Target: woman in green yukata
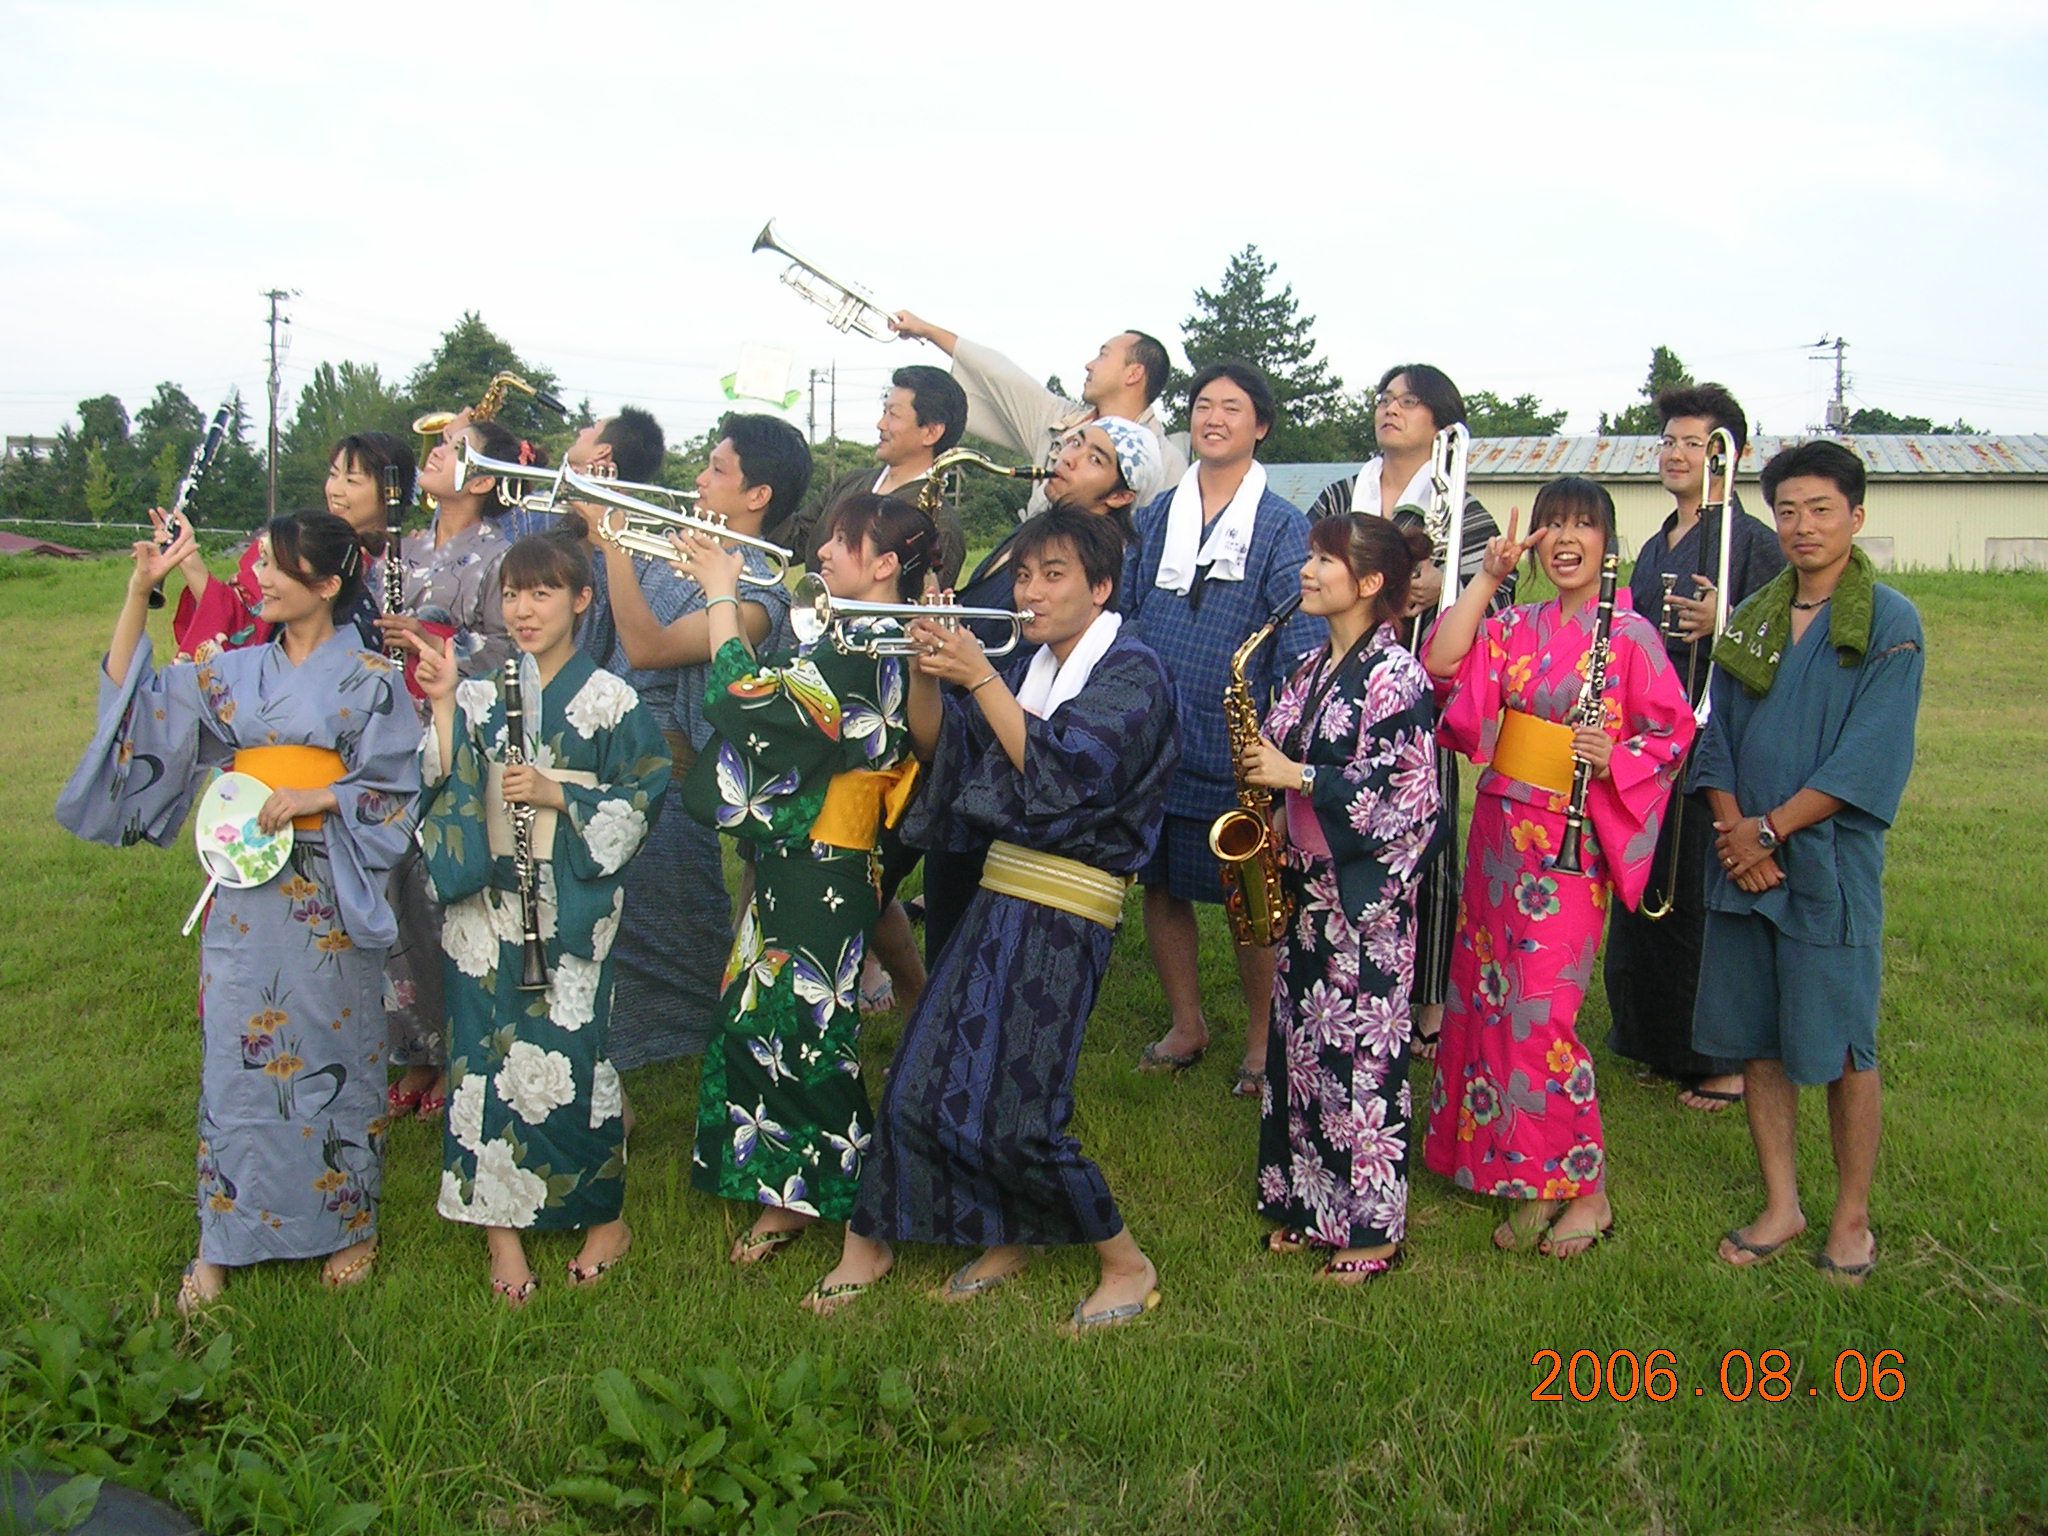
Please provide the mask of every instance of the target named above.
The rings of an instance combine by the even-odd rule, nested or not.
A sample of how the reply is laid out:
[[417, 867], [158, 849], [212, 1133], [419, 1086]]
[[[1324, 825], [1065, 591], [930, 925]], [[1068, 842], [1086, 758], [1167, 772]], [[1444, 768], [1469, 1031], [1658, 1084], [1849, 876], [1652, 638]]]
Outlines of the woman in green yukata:
[[[632, 1234], [622, 1218], [626, 1131], [619, 1079], [605, 1052], [613, 985], [609, 956], [623, 909], [623, 873], [661, 807], [672, 765], [656, 721], [629, 685], [595, 665], [575, 644], [575, 623], [592, 601], [591, 560], [582, 539], [559, 533], [520, 539], [505, 555], [500, 575], [505, 623], [520, 653], [526, 762], [505, 765], [506, 717], [500, 679], [459, 680], [454, 642], [412, 642], [423, 658], [415, 676], [432, 705], [433, 724], [421, 744], [422, 842], [430, 883], [445, 912], [442, 942], [450, 1031], [450, 1095], [438, 1208], [444, 1217], [486, 1227], [493, 1290], [511, 1308], [522, 1306], [541, 1283], [527, 1262], [521, 1231], [582, 1229], [585, 1241], [566, 1269], [571, 1285], [594, 1285], [627, 1252]], [[550, 973], [546, 991], [521, 991], [522, 913], [507, 807], [533, 806], [540, 932]]]
[[[863, 650], [878, 637], [900, 635], [892, 618], [855, 621], [801, 648], [757, 663], [738, 636], [736, 594], [740, 561], [708, 537], [679, 539], [688, 572], [706, 591], [713, 654], [705, 709], [716, 733], [683, 785], [688, 813], [753, 847], [755, 881], [726, 971], [719, 1023], [704, 1058], [691, 1182], [703, 1191], [763, 1208], [730, 1251], [730, 1262], [746, 1266], [770, 1258], [818, 1220], [844, 1221], [851, 1213], [873, 1119], [859, 1061], [858, 977], [880, 901], [874, 845], [880, 826], [895, 823], [915, 779], [906, 733], [904, 659]], [[817, 558], [819, 576], [835, 600], [902, 603], [919, 594], [938, 538], [930, 517], [907, 503], [861, 493], [838, 502]]]

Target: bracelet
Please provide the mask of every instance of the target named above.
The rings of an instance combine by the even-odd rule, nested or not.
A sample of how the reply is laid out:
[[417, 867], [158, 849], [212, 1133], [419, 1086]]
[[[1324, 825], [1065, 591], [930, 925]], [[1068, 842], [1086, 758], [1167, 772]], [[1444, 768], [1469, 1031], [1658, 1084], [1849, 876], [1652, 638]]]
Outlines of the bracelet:
[[991, 670], [987, 675], [968, 687], [967, 691], [970, 696], [974, 694], [989, 682], [996, 681], [999, 675], [995, 670]]
[[706, 599], [705, 608], [707, 613], [713, 607], [721, 603], [727, 603], [732, 605], [737, 609], [739, 603], [736, 596], [728, 594], [717, 594]]

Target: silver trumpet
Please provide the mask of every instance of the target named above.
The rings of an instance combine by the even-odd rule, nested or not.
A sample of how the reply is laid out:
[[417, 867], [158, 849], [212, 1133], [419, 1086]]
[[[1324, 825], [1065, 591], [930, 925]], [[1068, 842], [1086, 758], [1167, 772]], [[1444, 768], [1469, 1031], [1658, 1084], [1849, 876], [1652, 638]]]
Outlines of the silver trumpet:
[[[543, 514], [559, 514], [563, 500], [597, 505], [605, 509], [591, 529], [598, 538], [626, 552], [677, 563], [680, 554], [668, 536], [672, 533], [695, 532], [760, 552], [771, 569], [765, 577], [743, 569], [741, 582], [764, 587], [784, 584], [794, 553], [762, 538], [734, 532], [717, 518], [659, 506], [621, 487], [682, 500], [695, 500], [695, 493], [589, 476], [565, 466], [544, 469], [489, 458], [463, 443], [458, 450], [454, 481], [459, 490], [471, 476], [495, 476], [501, 502]], [[613, 513], [624, 514], [623, 522], [615, 523]]]
[[924, 617], [950, 626], [962, 619], [982, 620], [1010, 626], [1010, 638], [984, 652], [991, 657], [1007, 656], [1020, 641], [1022, 627], [1034, 618], [1033, 611], [964, 607], [948, 602], [873, 602], [833, 597], [818, 574], [807, 572], [794, 589], [790, 614], [791, 627], [800, 642], [808, 646], [830, 631], [835, 643], [848, 653], [872, 656], [908, 656], [922, 654], [921, 647], [905, 633], [878, 634], [854, 638], [849, 627], [858, 620], [889, 618], [905, 622]]
[[766, 223], [750, 249], [755, 253], [768, 249], [788, 258], [791, 263], [780, 279], [807, 300], [828, 312], [827, 323], [840, 332], [854, 332], [885, 343], [899, 339], [889, 324], [889, 314], [874, 303], [865, 289], [836, 280], [805, 258], [788, 249], [778, 240], [772, 219]]

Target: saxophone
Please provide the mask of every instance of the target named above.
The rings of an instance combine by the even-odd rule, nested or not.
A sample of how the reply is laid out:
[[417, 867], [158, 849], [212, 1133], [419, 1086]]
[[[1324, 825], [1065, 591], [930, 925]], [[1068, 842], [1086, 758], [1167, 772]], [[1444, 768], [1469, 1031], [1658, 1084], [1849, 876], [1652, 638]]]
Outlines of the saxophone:
[[[1581, 695], [1570, 722], [1576, 727], [1603, 727], [1606, 721], [1604, 696], [1612, 652], [1611, 635], [1619, 556], [1610, 551], [1603, 558], [1594, 632], [1589, 649], [1588, 671]], [[1582, 844], [1591, 774], [1591, 765], [1583, 757], [1576, 761], [1559, 853], [1552, 867], [1558, 873], [1583, 874]]]
[[1213, 820], [1208, 836], [1210, 851], [1220, 861], [1226, 911], [1238, 946], [1267, 947], [1279, 942], [1292, 918], [1294, 905], [1281, 884], [1279, 851], [1269, 823], [1271, 793], [1245, 781], [1240, 764], [1243, 753], [1259, 736], [1260, 722], [1244, 673], [1254, 653], [1299, 608], [1300, 596], [1289, 597], [1235, 652], [1230, 661], [1231, 678], [1222, 699], [1239, 804]]

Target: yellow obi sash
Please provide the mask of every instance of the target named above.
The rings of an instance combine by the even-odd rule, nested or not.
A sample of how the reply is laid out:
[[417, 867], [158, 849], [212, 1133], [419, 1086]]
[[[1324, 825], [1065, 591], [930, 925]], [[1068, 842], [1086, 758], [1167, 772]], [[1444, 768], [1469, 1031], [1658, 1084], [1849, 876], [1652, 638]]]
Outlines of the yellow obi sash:
[[894, 826], [901, 818], [916, 784], [919, 764], [913, 759], [887, 770], [852, 770], [835, 775], [830, 781], [820, 810], [808, 833], [814, 842], [853, 851], [872, 851], [881, 826]]
[[1491, 761], [1496, 772], [1557, 794], [1569, 794], [1574, 779], [1573, 730], [1567, 725], [1542, 719], [1520, 710], [1505, 710]]
[[[244, 747], [235, 753], [231, 766], [234, 771], [248, 774], [274, 790], [327, 788], [347, 775], [346, 765], [340, 755], [331, 749], [299, 745]], [[294, 829], [301, 831], [319, 831], [323, 818], [320, 812], [294, 818]]]
[[[510, 809], [503, 796], [504, 763], [487, 759], [484, 802], [488, 844], [493, 857], [516, 857], [516, 836], [510, 816]], [[558, 813], [552, 807], [534, 807], [532, 849], [535, 862], [551, 862]], [[594, 772], [550, 767], [540, 771], [559, 783], [594, 788], [598, 782]]]
[[989, 849], [981, 881], [981, 887], [1077, 915], [1113, 930], [1120, 924], [1125, 892], [1133, 881], [1130, 875], [1113, 875], [1076, 860], [996, 840]]

